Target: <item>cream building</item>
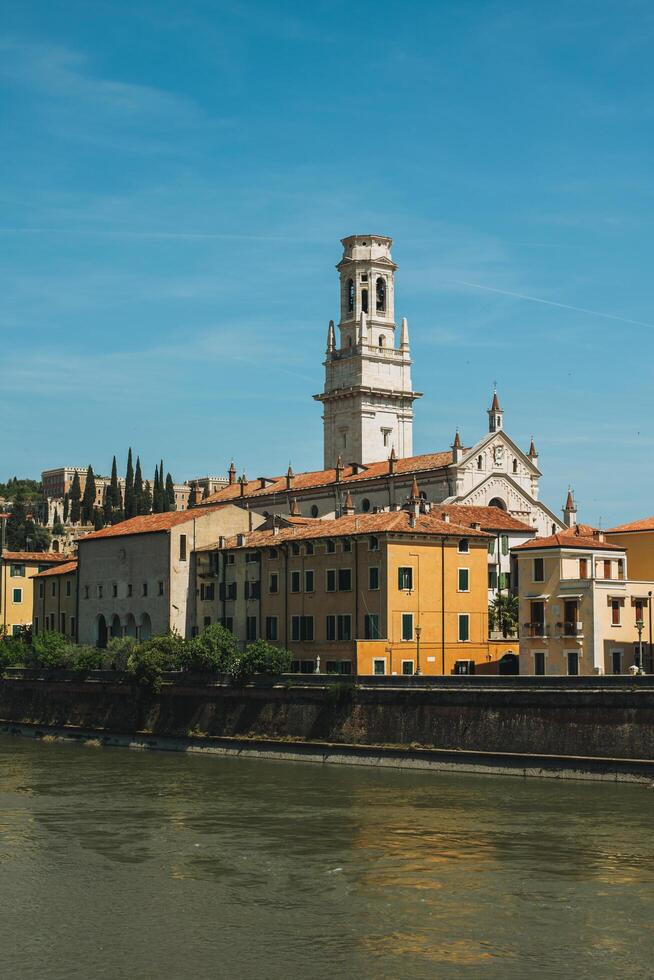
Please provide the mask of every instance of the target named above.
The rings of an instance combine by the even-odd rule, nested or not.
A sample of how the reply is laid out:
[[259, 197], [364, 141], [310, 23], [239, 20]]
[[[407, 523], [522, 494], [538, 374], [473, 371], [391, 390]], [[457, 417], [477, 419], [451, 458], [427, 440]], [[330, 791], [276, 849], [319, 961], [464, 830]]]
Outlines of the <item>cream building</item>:
[[77, 610], [77, 561], [73, 560], [63, 564], [55, 565], [36, 574], [32, 580], [33, 590], [33, 633], [37, 635], [45, 631], [57, 631], [74, 641], [77, 634], [76, 620]]
[[517, 561], [519, 590], [520, 674], [582, 674], [627, 673], [635, 663], [640, 664], [641, 642], [644, 667], [649, 671], [652, 667], [650, 604], [654, 582], [628, 579], [627, 554], [624, 548], [609, 542], [606, 535], [588, 528], [579, 528], [544, 538], [536, 538], [515, 548], [513, 553]]

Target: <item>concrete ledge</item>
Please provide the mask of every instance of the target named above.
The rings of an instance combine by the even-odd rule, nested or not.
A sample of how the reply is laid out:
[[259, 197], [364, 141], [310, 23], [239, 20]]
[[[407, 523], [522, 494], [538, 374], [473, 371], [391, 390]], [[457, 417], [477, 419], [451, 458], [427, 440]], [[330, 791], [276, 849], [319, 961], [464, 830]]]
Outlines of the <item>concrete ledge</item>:
[[130, 734], [112, 733], [104, 730], [63, 726], [17, 724], [0, 720], [0, 734], [33, 738], [48, 742], [58, 741], [84, 743], [98, 747], [117, 747], [145, 750], [185, 752], [295, 762], [364, 766], [440, 772], [463, 772], [476, 774], [636, 783], [654, 786], [654, 764], [653, 760], [542, 755], [388, 746], [341, 744], [327, 742], [203, 736], [172, 737], [140, 732]]

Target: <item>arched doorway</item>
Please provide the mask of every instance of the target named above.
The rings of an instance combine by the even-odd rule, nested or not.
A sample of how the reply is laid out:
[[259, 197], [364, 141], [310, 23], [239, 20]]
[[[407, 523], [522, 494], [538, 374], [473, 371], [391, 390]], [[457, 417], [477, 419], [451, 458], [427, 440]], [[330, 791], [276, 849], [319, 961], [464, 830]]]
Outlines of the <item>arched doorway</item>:
[[104, 615], [99, 615], [97, 620], [96, 643], [96, 647], [103, 649], [107, 647], [108, 634], [108, 630], [106, 621]]
[[122, 636], [122, 629], [120, 620], [118, 615], [114, 614], [112, 618], [111, 625], [111, 638], [118, 638]]
[[152, 634], [151, 620], [149, 614], [145, 613], [141, 616], [141, 620], [139, 630], [139, 637], [142, 642], [150, 639]]
[[133, 636], [136, 640], [136, 621], [130, 612], [125, 621], [125, 636]]
[[499, 661], [499, 675], [519, 675], [519, 658], [517, 654], [508, 651]]

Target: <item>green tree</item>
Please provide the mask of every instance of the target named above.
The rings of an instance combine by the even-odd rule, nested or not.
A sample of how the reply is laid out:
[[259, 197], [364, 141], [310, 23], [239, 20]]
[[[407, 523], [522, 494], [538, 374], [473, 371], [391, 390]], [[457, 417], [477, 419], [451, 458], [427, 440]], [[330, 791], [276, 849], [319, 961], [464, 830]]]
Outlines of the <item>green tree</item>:
[[63, 500], [63, 522], [65, 526], [68, 523], [70, 506], [69, 497], [68, 493], [65, 493]]
[[134, 481], [134, 489], [135, 511], [136, 515], [140, 515], [145, 514], [143, 496], [143, 492], [144, 492], [140, 458], [137, 456]]
[[175, 511], [176, 507], [174, 485], [172, 477], [170, 473], [167, 473], [165, 484], [165, 494], [166, 502], [165, 511]]
[[93, 522], [96, 496], [96, 487], [94, 473], [90, 464], [87, 470], [84, 492], [82, 497], [81, 510], [81, 518], [83, 524], [89, 524]]
[[237, 656], [237, 643], [234, 634], [229, 630], [218, 624], [212, 624], [204, 629], [198, 636], [188, 641], [182, 654], [182, 664], [185, 670], [202, 672], [227, 670], [229, 663]]
[[69, 496], [70, 500], [70, 520], [72, 524], [78, 524], [81, 516], [81, 490], [79, 474], [75, 472]]
[[292, 658], [290, 651], [272, 644], [264, 640], [257, 640], [247, 646], [243, 653], [233, 657], [228, 664], [228, 670], [234, 682], [238, 684], [246, 683], [254, 674], [279, 674], [289, 670]]
[[112, 509], [120, 509], [122, 503], [121, 498], [120, 486], [118, 480], [116, 455], [113, 456], [111, 475], [111, 481], [108, 490], [108, 496], [110, 505]]
[[142, 502], [142, 513], [149, 514], [152, 512], [152, 506], [153, 500], [151, 486], [149, 481], [146, 481], [143, 489]]
[[162, 513], [162, 504], [159, 480], [159, 469], [156, 465], [154, 475], [153, 490], [152, 494], [153, 498], [152, 509], [153, 513]]
[[504, 593], [499, 593], [489, 606], [489, 624], [491, 629], [502, 633], [504, 637], [516, 636], [518, 628], [519, 605], [517, 596]]
[[27, 515], [27, 503], [25, 490], [21, 488], [16, 494], [13, 499], [13, 505], [11, 515], [6, 522], [6, 546], [8, 550], [13, 551], [25, 550], [25, 546]]
[[101, 530], [105, 524], [104, 517], [104, 512], [102, 508], [95, 508], [93, 516], [93, 521], [95, 531]]
[[132, 458], [132, 450], [130, 446], [128, 456], [125, 483], [124, 508], [125, 519], [130, 519], [136, 515], [136, 504], [134, 492], [134, 472]]

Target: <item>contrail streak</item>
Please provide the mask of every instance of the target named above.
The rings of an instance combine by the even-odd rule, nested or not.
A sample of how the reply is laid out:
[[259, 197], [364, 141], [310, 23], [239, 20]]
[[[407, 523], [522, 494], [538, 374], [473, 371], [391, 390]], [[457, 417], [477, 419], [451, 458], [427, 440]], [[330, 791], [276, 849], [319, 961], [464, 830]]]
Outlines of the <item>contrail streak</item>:
[[537, 297], [527, 295], [464, 281], [455, 281], [456, 285], [468, 287], [516, 298], [571, 311], [579, 312], [587, 315], [596, 316], [633, 325], [654, 329], [654, 325], [612, 314], [578, 307]]

